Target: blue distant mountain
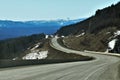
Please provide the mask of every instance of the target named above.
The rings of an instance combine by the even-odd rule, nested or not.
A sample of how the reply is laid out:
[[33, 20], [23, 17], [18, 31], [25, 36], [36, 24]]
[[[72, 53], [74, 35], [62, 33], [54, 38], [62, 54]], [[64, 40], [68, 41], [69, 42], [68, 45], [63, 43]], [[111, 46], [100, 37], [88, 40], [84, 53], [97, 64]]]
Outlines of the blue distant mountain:
[[57, 20], [53, 20], [47, 21], [48, 20], [33, 21], [23, 21], [25, 22], [21, 21], [16, 21], [4, 20], [0, 20], [0, 40], [6, 39], [9, 38], [13, 38], [17, 37], [30, 35], [35, 34], [43, 33], [48, 34], [52, 34], [54, 33], [63, 26], [74, 24], [78, 22], [82, 21], [86, 18], [81, 18], [83, 19], [69, 20], [65, 20], [61, 19]]

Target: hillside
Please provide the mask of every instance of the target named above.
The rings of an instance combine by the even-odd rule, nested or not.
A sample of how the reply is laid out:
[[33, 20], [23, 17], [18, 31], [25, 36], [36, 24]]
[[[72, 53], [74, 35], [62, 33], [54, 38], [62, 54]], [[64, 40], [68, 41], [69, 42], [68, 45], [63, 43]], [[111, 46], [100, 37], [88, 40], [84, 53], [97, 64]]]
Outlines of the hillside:
[[81, 32], [85, 32], [96, 33], [105, 28], [112, 27], [117, 27], [115, 28], [120, 29], [120, 22], [119, 24], [120, 18], [120, 2], [115, 5], [112, 5], [101, 10], [97, 10], [96, 13], [96, 14], [85, 20], [76, 24], [71, 25], [69, 26], [65, 26], [61, 28], [61, 29], [56, 32], [56, 34], [63, 35], [68, 36], [66, 35], [74, 34], [72, 35], [83, 33]]
[[120, 2], [114, 5], [112, 5], [103, 9], [99, 10], [96, 11], [96, 14], [83, 21], [76, 24], [75, 24], [69, 26], [65, 26], [63, 27], [54, 34], [56, 34], [60, 36], [68, 36], [65, 38], [63, 38], [63, 41], [64, 45], [70, 48], [85, 51], [83, 50], [98, 51], [107, 52], [107, 51], [116, 53], [120, 53], [120, 43], [119, 45], [120, 39], [120, 32], [119, 34], [120, 30]]
[[93, 59], [92, 57], [84, 56], [72, 53], [71, 54], [67, 54], [64, 52], [59, 51], [51, 47], [49, 44], [51, 37], [44, 34], [38, 34], [36, 35], [26, 36], [12, 39], [8, 39], [6, 40], [0, 41], [0, 60], [43, 60], [41, 59], [50, 60], [64, 60], [64, 59], [68, 60], [68, 61], [72, 59], [73, 60], [88, 60]]

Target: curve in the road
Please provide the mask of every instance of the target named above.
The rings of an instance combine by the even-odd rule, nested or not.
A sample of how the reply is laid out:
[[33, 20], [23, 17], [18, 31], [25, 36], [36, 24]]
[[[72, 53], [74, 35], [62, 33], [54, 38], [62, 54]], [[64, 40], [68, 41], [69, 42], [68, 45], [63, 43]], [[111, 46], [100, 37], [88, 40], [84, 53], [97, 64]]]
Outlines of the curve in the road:
[[111, 56], [108, 55], [94, 54], [91, 52], [87, 53], [73, 50], [65, 48], [59, 45], [56, 38], [53, 38], [51, 41], [51, 46], [56, 49], [62, 51], [69, 53], [74, 53], [82, 55], [91, 56], [95, 57], [96, 59], [91, 61], [77, 62], [66, 63], [56, 64], [41, 65], [35, 66], [23, 67], [4, 69], [6, 70], [0, 70], [0, 80], [120, 80], [119, 78], [118, 71], [118, 64], [120, 60], [119, 57]]
[[[104, 80], [120, 80], [119, 78], [118, 65], [120, 61], [120, 58], [119, 60], [120, 55], [118, 54], [107, 53], [93, 52], [88, 51], [86, 52], [82, 52], [74, 50], [73, 50], [66, 48], [62, 47], [57, 41], [58, 38], [53, 38], [51, 41], [51, 46], [56, 49], [67, 53], [74, 53], [82, 55], [95, 57], [96, 59], [96, 60], [92, 62], [94, 63], [101, 63], [98, 65], [94, 65], [92, 66], [97, 66], [104, 65], [99, 68], [94, 69], [96, 70], [90, 71], [92, 72], [83, 79], [84, 80], [94, 80], [93, 78], [95, 78], [96, 76], [101, 77], [99, 78], [97, 80], [99, 79]], [[105, 74], [101, 74], [101, 76], [103, 75], [107, 75], [103, 77], [98, 76], [99, 75], [95, 75], [100, 72], [103, 71], [103, 73], [106, 72], [113, 72], [111, 73]], [[111, 66], [111, 70], [109, 69], [108, 71], [107, 67], [108, 69], [110, 65]], [[109, 76], [113, 78], [109, 78], [109, 79], [105, 77], [109, 77]], [[116, 69], [117, 67], [116, 72], [114, 68], [116, 67]], [[93, 76], [95, 76], [91, 79], [89, 79]], [[103, 69], [107, 69], [107, 71], [105, 70]], [[116, 56], [118, 57], [115, 57]]]

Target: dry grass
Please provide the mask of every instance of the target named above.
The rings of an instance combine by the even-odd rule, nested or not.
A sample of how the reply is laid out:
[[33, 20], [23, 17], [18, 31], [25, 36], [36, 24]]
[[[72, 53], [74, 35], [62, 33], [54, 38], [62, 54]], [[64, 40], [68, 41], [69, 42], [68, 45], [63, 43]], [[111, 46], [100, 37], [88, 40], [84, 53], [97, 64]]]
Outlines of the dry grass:
[[[112, 27], [114, 28], [108, 28], [103, 30], [96, 34], [85, 34], [84, 36], [78, 37], [73, 36], [66, 38], [63, 39], [65, 43], [63, 43], [64, 45], [72, 49], [81, 50], [82, 51], [86, 50], [95, 51], [99, 51], [103, 52], [106, 51], [107, 47], [108, 47], [108, 43], [110, 40], [110, 38], [116, 30], [116, 28]], [[107, 33], [108, 32], [110, 33]]]
[[[93, 59], [94, 58], [90, 57], [79, 55], [72, 53], [68, 54], [57, 50], [52, 48], [49, 44], [49, 39], [47, 39], [41, 42], [44, 44], [40, 47], [36, 49], [40, 51], [44, 51], [48, 50], [48, 57], [45, 59], [49, 59], [53, 60], [51, 59], [64, 60], [76, 60], [81, 61], [79, 60], [83, 61], [86, 60], [84, 61], [89, 60]], [[25, 53], [21, 55], [19, 59], [22, 59], [22, 57], [29, 53], [30, 53], [30, 48], [29, 50], [27, 50], [24, 52]]]

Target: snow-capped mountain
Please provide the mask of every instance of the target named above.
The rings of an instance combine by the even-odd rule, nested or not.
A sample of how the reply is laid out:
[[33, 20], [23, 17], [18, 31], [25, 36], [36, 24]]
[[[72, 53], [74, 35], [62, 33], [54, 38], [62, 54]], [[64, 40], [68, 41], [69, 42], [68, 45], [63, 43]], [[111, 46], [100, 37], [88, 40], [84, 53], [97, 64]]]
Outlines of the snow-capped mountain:
[[47, 24], [52, 25], [65, 26], [67, 25], [74, 24], [81, 21], [85, 19], [86, 18], [82, 18], [82, 19], [71, 20], [67, 19], [67, 20], [62, 19], [54, 20], [47, 20], [33, 21], [27, 21], [23, 23], [38, 25], [47, 25], [45, 24], [49, 25]]
[[86, 18], [81, 18], [83, 19], [69, 20], [65, 20], [61, 19], [57, 20], [47, 20], [31, 21], [16, 21], [4, 20], [0, 20], [0, 40], [9, 38], [13, 38], [27, 35], [36, 34], [43, 33], [48, 34], [52, 34], [57, 31], [60, 27], [72, 24], [74, 24], [81, 21], [85, 19]]

